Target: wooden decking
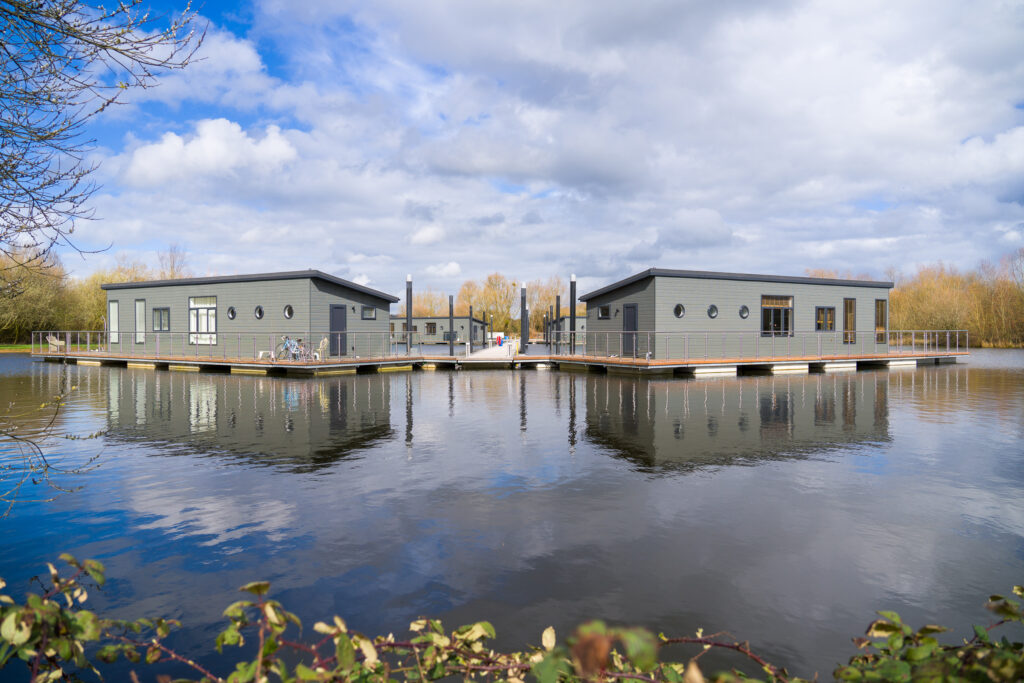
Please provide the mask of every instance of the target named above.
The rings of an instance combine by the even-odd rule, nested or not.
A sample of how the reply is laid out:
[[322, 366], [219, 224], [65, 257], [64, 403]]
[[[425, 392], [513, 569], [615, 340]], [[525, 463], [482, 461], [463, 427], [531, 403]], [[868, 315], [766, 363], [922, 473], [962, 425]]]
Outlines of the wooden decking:
[[339, 358], [303, 361], [293, 360], [273, 361], [266, 359], [190, 356], [165, 356], [157, 357], [71, 349], [67, 351], [39, 350], [32, 355], [47, 360], [94, 364], [139, 365], [193, 370], [206, 369], [254, 374], [277, 373], [316, 375], [437, 367], [462, 368], [520, 368], [552, 365], [569, 369], [624, 371], [638, 374], [761, 371], [779, 372], [867, 366], [954, 362], [959, 357], [968, 355], [967, 351], [920, 351], [899, 353], [814, 356], [777, 356], [769, 358], [739, 357], [689, 359], [654, 359], [611, 357], [582, 355], [483, 353], [461, 356], [430, 354], [402, 356]]

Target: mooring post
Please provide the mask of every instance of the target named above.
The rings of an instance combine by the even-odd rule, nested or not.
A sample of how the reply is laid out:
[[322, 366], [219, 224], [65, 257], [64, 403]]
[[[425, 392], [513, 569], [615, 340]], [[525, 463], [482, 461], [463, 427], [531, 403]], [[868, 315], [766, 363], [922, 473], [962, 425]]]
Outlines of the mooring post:
[[569, 304], [570, 308], [570, 347], [569, 354], [574, 356], [576, 348], [576, 286], [576, 275], [571, 273], [570, 284], [570, 300]]
[[467, 355], [472, 354], [473, 350], [473, 324], [474, 320], [473, 315], [473, 307], [469, 305], [468, 338], [469, 342]]
[[554, 309], [549, 303], [549, 307], [547, 319], [548, 324], [547, 327], [548, 334], [547, 335], [547, 342], [549, 346], [551, 342], [551, 328], [553, 321], [553, 315]]
[[561, 308], [560, 295], [556, 295], [554, 326], [553, 330], [554, 332], [556, 353], [557, 355], [561, 340], [560, 336], [561, 328]]
[[454, 322], [454, 310], [453, 295], [449, 295], [449, 326], [448, 330], [449, 350], [449, 355], [454, 357], [454, 338], [453, 334]]
[[412, 311], [413, 307], [412, 298], [413, 294], [412, 285], [412, 275], [408, 273], [406, 284], [406, 308], [407, 356], [411, 355], [412, 335], [413, 337], [412, 326]]
[[529, 313], [527, 307], [526, 288], [524, 285], [521, 289], [521, 341], [520, 346], [522, 351], [525, 353], [529, 340]]

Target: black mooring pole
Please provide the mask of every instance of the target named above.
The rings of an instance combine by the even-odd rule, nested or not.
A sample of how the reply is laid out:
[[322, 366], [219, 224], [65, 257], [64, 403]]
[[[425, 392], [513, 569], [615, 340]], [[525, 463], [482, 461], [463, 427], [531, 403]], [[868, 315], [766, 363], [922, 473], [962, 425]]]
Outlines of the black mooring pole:
[[570, 347], [569, 354], [574, 356], [576, 348], [576, 278], [575, 274], [571, 274], [570, 285]]
[[[553, 306], [549, 305], [548, 318], [548, 345], [550, 346], [551, 342], [551, 331], [553, 324], [553, 314], [554, 310]], [[550, 353], [550, 347], [549, 351]]]
[[560, 295], [556, 295], [554, 325], [554, 329], [553, 327], [556, 352], [557, 355], [560, 344], [561, 318], [561, 310]]
[[448, 334], [449, 340], [449, 355], [454, 357], [454, 338], [453, 334], [454, 320], [454, 311], [453, 296], [449, 294], [449, 330]]
[[521, 289], [521, 350], [525, 353], [529, 340], [529, 314], [527, 307], [526, 287], [524, 285]]
[[473, 315], [473, 310], [472, 306], [469, 306], [469, 318], [468, 325], [469, 329], [468, 340], [469, 338], [468, 354], [472, 354], [473, 350], [473, 324], [474, 320]]
[[406, 307], [407, 355], [411, 355], [412, 335], [412, 317], [413, 319], [412, 311], [413, 307], [412, 298], [413, 294], [412, 289], [412, 275], [408, 273], [406, 287]]

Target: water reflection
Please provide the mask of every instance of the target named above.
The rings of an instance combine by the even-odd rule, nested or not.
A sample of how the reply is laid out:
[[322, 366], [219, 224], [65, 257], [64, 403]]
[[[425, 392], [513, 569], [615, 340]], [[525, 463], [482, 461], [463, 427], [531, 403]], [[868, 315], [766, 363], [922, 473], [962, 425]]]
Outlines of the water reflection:
[[[60, 551], [103, 558], [118, 579], [90, 600], [128, 616], [162, 613], [185, 617], [188, 652], [206, 651], [238, 584], [269, 578], [287, 605], [309, 623], [336, 611], [361, 631], [388, 633], [424, 613], [454, 624], [492, 618], [510, 648], [536, 641], [547, 624], [562, 632], [595, 616], [675, 633], [727, 628], [801, 675], [827, 671], [851, 653], [850, 636], [861, 631], [875, 609], [896, 608], [913, 622], [961, 626], [986, 618], [978, 597], [1013, 584], [1024, 570], [1024, 472], [1019, 451], [1024, 429], [1024, 372], [959, 365], [903, 371], [689, 381], [530, 371], [428, 372], [307, 379], [185, 374], [119, 368], [68, 368], [69, 383], [79, 386], [59, 420], [60, 432], [85, 433], [108, 427], [104, 466], [80, 480], [84, 488], [51, 504], [19, 507], [0, 530], [0, 575], [18, 586]], [[0, 373], [2, 395], [35, 405], [59, 390], [60, 367], [37, 363], [19, 373]], [[96, 449], [95, 443], [53, 441], [53, 450]]]
[[[244, 377], [215, 374], [191, 374], [120, 368], [108, 369], [106, 399], [110, 438], [116, 440], [172, 441], [192, 452], [242, 455], [250, 462], [289, 468], [300, 472], [320, 469], [391, 438], [391, 384], [385, 377], [357, 375], [319, 379]], [[407, 392], [407, 414], [411, 416], [411, 392]]]
[[[795, 377], [755, 377], [692, 381], [668, 380], [637, 381], [618, 377], [586, 378], [586, 438], [611, 449], [627, 460], [649, 469], [689, 470], [699, 467], [730, 464], [748, 464], [767, 459], [796, 458], [855, 443], [880, 443], [889, 441], [889, 395], [893, 378], [884, 372], [864, 372], [839, 375], [810, 375]], [[575, 398], [570, 394], [570, 410], [575, 412]]]

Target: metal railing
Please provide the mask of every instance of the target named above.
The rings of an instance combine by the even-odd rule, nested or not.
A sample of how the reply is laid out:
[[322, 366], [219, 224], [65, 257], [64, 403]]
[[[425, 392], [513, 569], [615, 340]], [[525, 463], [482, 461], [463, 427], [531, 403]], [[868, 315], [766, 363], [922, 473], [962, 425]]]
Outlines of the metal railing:
[[[715, 361], [749, 361], [793, 358], [807, 360], [928, 355], [966, 352], [969, 347], [969, 336], [967, 330], [924, 330], [843, 332], [796, 332], [786, 335], [767, 335], [759, 331], [738, 331], [662, 332], [655, 331], [554, 333], [552, 337], [551, 352], [555, 355], [574, 355], [642, 360]], [[576, 350], [570, 351], [571, 334], [576, 336]]]
[[406, 354], [404, 348], [398, 349], [387, 332], [348, 332], [324, 334], [314, 334], [293, 330], [262, 333], [226, 333], [70, 331], [37, 331], [32, 333], [31, 352], [35, 355], [73, 355], [162, 360], [197, 360], [214, 361], [251, 360], [284, 363], [326, 362], [331, 360], [365, 358], [388, 358]]
[[[799, 332], [789, 335], [765, 335], [758, 331], [690, 332], [554, 332], [549, 349], [553, 355], [648, 360], [705, 361], [749, 361], [786, 359], [818, 360], [948, 354], [966, 352], [970, 346], [967, 330], [911, 330], [878, 332]], [[134, 358], [154, 360], [257, 361], [280, 363], [320, 363], [360, 359], [389, 359], [410, 356], [448, 356], [449, 345], [424, 341], [416, 332], [410, 335], [385, 332], [349, 332], [317, 334], [292, 330], [263, 333], [214, 333], [67, 331], [33, 331], [31, 349], [33, 355], [56, 356], [65, 355]], [[465, 356], [470, 347], [463, 341], [454, 345], [455, 356]], [[286, 352], [283, 347], [285, 337], [296, 342]], [[519, 348], [506, 343], [511, 353], [518, 354]], [[474, 352], [484, 347], [474, 344]], [[574, 337], [575, 349], [569, 346]]]

